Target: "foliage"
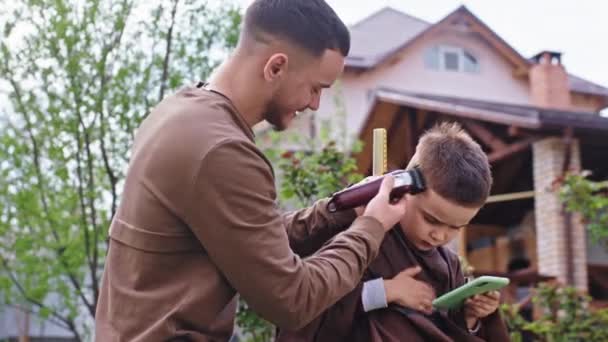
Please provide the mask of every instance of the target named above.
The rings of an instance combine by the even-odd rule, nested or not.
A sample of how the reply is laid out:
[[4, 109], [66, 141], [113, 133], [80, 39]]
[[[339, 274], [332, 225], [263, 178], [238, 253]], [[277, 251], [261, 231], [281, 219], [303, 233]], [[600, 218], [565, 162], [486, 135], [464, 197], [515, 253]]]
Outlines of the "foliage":
[[131, 0], [42, 0], [13, 2], [0, 8], [1, 37], [0, 48], [0, 191], [0, 293], [8, 304], [22, 307], [72, 332], [77, 340], [86, 339], [95, 312], [106, 247], [107, 228], [115, 212], [135, 130], [153, 105], [178, 86], [204, 79], [236, 42], [240, 15], [236, 7], [227, 3], [214, 7], [202, 0], [143, 1]]
[[587, 179], [588, 173], [582, 173], [580, 174], [570, 174], [566, 176], [560, 184], [559, 192], [560, 198], [566, 205], [567, 211], [579, 213], [585, 222], [593, 240], [602, 244], [608, 250], [608, 181], [596, 182]]
[[573, 341], [608, 341], [608, 308], [595, 311], [590, 310], [589, 305], [591, 297], [580, 293], [575, 288], [543, 283], [534, 290], [533, 303], [538, 306], [542, 316], [538, 319], [532, 322], [527, 321], [518, 313], [519, 307], [515, 305], [505, 304], [501, 305], [501, 310], [509, 326], [512, 341], [522, 341], [522, 332], [526, 331], [532, 333], [536, 339], [552, 342]]
[[310, 153], [303, 151], [292, 152], [290, 151], [283, 153], [278, 165], [283, 174], [283, 180], [281, 188], [281, 197], [286, 200], [296, 198], [299, 205], [304, 206], [312, 204], [316, 199], [326, 197], [349, 184], [355, 183], [362, 179], [361, 175], [356, 173], [357, 167], [354, 159], [337, 150], [335, 142], [330, 142], [317, 153]]

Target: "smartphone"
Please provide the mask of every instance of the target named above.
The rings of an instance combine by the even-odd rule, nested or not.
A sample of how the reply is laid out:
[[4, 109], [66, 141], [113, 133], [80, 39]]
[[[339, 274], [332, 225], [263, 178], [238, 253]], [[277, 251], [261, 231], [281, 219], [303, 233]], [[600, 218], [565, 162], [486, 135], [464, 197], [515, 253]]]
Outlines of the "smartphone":
[[508, 285], [509, 283], [509, 279], [504, 277], [486, 276], [481, 276], [435, 299], [432, 303], [435, 308], [440, 309], [451, 309], [456, 308], [462, 305], [466, 299], [475, 295], [478, 294], [500, 289]]

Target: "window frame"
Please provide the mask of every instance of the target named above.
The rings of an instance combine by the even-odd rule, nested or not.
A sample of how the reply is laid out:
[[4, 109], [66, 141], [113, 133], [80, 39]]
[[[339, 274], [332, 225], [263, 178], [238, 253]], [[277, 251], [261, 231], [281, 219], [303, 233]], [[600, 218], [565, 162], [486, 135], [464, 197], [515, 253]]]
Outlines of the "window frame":
[[[425, 68], [433, 70], [471, 74], [476, 74], [480, 72], [480, 63], [478, 58], [475, 53], [473, 53], [469, 50], [459, 46], [443, 44], [437, 44], [439, 45], [434, 45], [426, 49], [423, 57]], [[451, 69], [446, 67], [446, 53], [452, 53], [457, 55], [458, 61], [458, 65], [457, 69]], [[473, 58], [475, 67], [471, 70], [465, 70], [465, 60], [468, 59], [467, 55]], [[435, 50], [437, 54], [437, 61], [432, 60], [428, 60], [428, 58], [432, 58], [434, 53], [433, 50]]]

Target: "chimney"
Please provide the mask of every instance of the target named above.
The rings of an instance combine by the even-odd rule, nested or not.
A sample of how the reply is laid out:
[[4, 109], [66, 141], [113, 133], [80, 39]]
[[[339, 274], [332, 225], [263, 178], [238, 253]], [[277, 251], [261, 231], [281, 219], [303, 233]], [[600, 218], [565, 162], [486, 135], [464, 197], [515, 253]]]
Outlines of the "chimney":
[[529, 78], [532, 103], [537, 106], [541, 107], [559, 109], [570, 109], [571, 103], [568, 76], [561, 62], [561, 53], [550, 51], [542, 51], [533, 57], [534, 64], [529, 71]]

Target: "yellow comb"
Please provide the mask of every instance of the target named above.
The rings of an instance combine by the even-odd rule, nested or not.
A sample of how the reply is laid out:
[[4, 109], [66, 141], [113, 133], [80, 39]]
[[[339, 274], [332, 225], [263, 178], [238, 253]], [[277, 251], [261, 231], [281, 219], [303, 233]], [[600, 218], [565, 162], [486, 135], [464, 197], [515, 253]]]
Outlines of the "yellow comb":
[[385, 128], [377, 128], [373, 130], [373, 175], [377, 176], [385, 174], [387, 171], [387, 134]]

